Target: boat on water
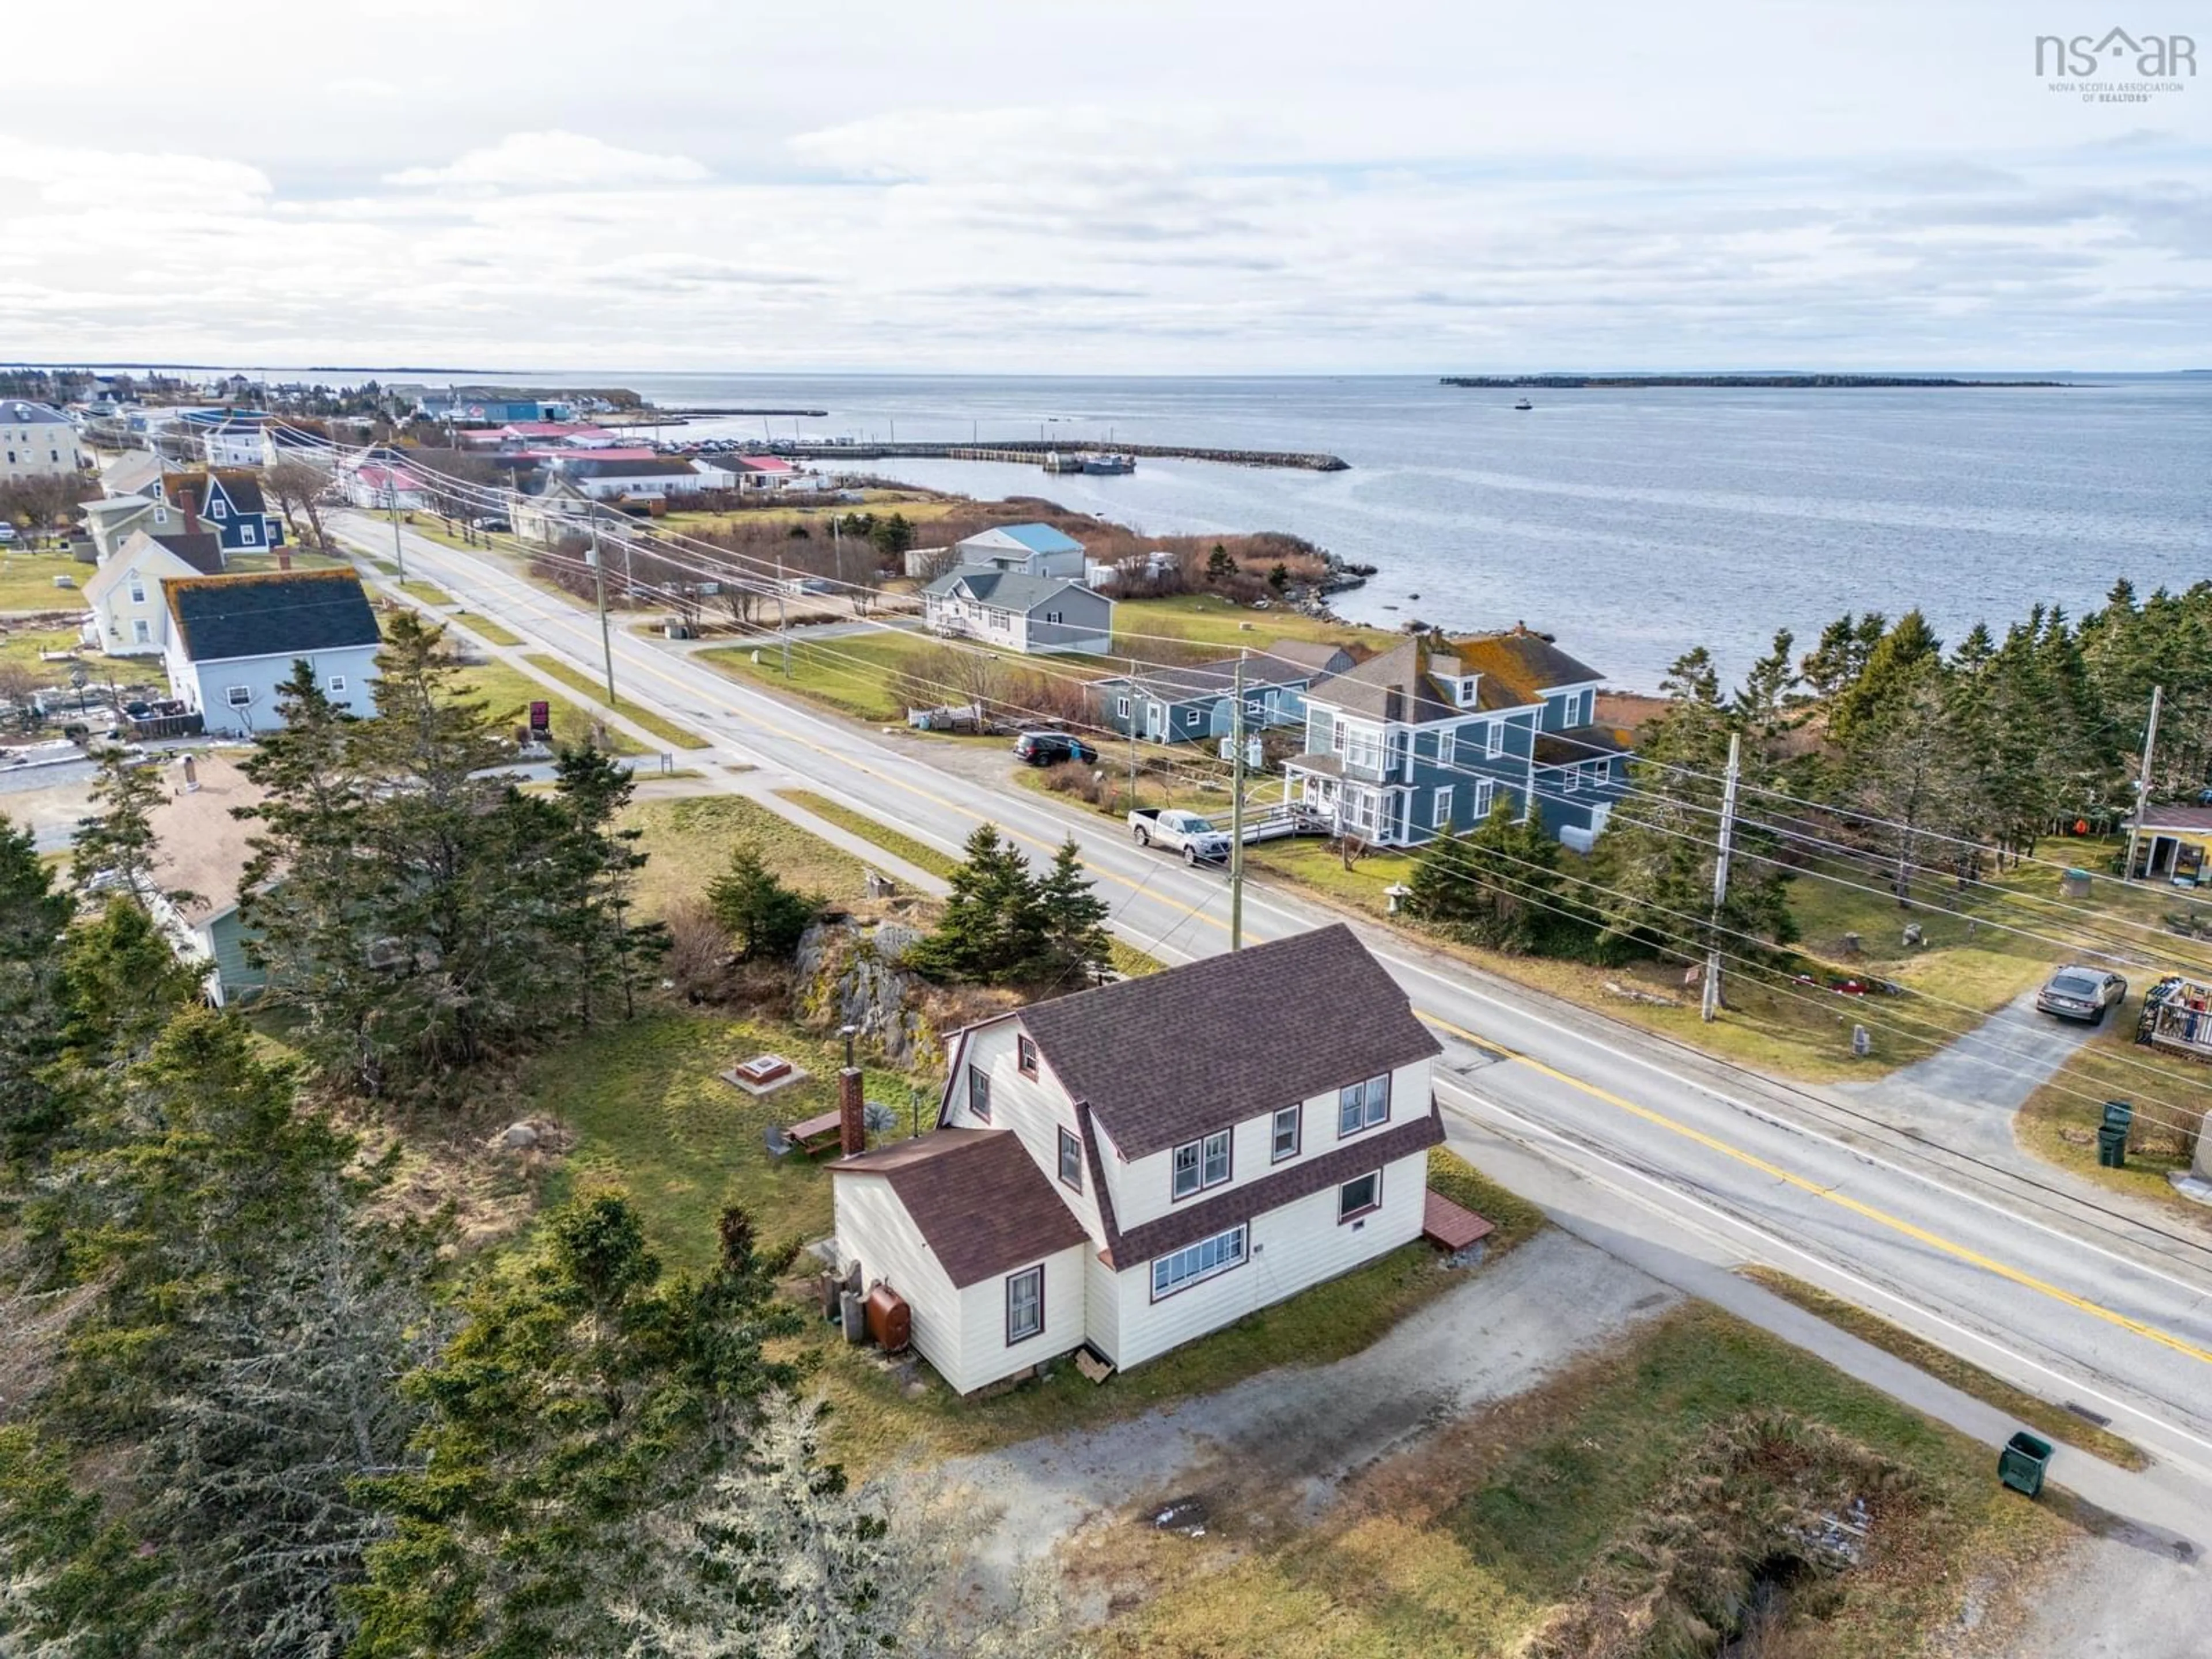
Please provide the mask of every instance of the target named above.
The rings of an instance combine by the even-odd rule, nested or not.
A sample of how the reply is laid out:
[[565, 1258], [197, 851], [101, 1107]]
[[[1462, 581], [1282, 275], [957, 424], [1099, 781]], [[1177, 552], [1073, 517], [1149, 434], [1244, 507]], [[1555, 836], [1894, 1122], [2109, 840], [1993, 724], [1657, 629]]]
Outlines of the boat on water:
[[1086, 453], [1080, 457], [1082, 471], [1088, 474], [1114, 475], [1133, 473], [1136, 469], [1135, 457], [1126, 453]]
[[1522, 411], [1532, 410], [1534, 407], [1533, 403], [1525, 396], [1517, 400], [1513, 406], [1516, 410]]

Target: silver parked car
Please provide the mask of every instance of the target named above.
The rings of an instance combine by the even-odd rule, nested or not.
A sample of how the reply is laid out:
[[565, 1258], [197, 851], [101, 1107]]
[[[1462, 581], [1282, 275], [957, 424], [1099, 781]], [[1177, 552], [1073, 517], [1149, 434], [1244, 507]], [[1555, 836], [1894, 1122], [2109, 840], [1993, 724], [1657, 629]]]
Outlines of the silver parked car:
[[2100, 1024], [2107, 1009], [2124, 1001], [2129, 987], [2125, 978], [2110, 971], [2069, 964], [2057, 970], [2036, 996], [2036, 1009], [2059, 1018]]

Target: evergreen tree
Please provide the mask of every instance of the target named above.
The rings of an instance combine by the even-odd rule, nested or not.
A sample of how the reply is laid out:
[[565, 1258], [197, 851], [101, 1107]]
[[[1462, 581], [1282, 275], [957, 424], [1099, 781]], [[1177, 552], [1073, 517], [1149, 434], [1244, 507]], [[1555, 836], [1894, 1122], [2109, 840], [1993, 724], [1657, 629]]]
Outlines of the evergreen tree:
[[24, 1158], [40, 1146], [61, 1127], [64, 1096], [46, 1072], [60, 1053], [62, 940], [73, 908], [67, 896], [57, 891], [30, 835], [0, 819], [0, 1163]]
[[1000, 984], [1025, 984], [1036, 979], [1046, 955], [1048, 930], [1037, 883], [1018, 849], [1000, 838], [995, 826], [986, 822], [971, 833], [965, 845], [966, 859], [950, 878], [951, 890], [936, 928], [907, 951], [907, 962], [927, 976], [949, 981]]
[[738, 1452], [757, 1400], [793, 1380], [789, 1367], [765, 1358], [763, 1345], [799, 1328], [797, 1309], [774, 1298], [770, 1267], [750, 1254], [748, 1227], [726, 1228], [723, 1261], [705, 1281], [665, 1280], [628, 1202], [607, 1195], [565, 1206], [549, 1215], [535, 1248], [483, 1267], [460, 1303], [463, 1324], [441, 1355], [404, 1384], [429, 1415], [416, 1443], [425, 1464], [363, 1487], [397, 1518], [394, 1535], [370, 1548], [368, 1581], [348, 1598], [362, 1622], [353, 1652], [362, 1659], [410, 1659], [426, 1652], [502, 1659], [619, 1650], [611, 1605], [636, 1583], [646, 1554], [640, 1522], [651, 1510], [684, 1504]]
[[1754, 662], [1732, 702], [1732, 718], [1747, 741], [1763, 754], [1770, 753], [1790, 721], [1788, 714], [1799, 679], [1790, 663], [1795, 636], [1784, 628], [1775, 634], [1769, 653]]
[[1209, 554], [1205, 570], [1206, 579], [1212, 584], [1235, 577], [1238, 571], [1238, 566], [1235, 559], [1221, 544], [1216, 544]]
[[1941, 854], [1944, 844], [1929, 837], [1953, 836], [1969, 827], [1969, 770], [1960, 751], [1941, 663], [1925, 655], [1888, 684], [1882, 697], [1856, 721], [1845, 757], [1850, 803], [1867, 817], [1869, 828], [1887, 850], [1891, 864], [1891, 887], [1901, 908], [1912, 902], [1911, 882], [1931, 845]]
[[1914, 697], [1919, 688], [1918, 673], [1923, 663], [1940, 662], [1942, 645], [1917, 609], [1908, 612], [1884, 634], [1867, 654], [1859, 674], [1831, 702], [1829, 728], [1832, 738], [1847, 744], [1852, 740], [1854, 726], [1877, 723], [1893, 705]]
[[804, 933], [823, 908], [821, 898], [787, 887], [767, 867], [757, 845], [743, 840], [732, 848], [729, 869], [709, 885], [708, 898], [715, 916], [731, 935], [741, 960], [787, 961], [795, 954]]
[[1111, 962], [1111, 939], [1106, 925], [1111, 910], [1085, 872], [1077, 845], [1071, 836], [1060, 846], [1051, 866], [1037, 885], [1036, 902], [1040, 908], [1044, 935], [1040, 968], [1056, 986], [1073, 979], [1096, 981]]
[[118, 748], [105, 751], [90, 793], [101, 810], [78, 828], [74, 836], [73, 878], [81, 890], [90, 892], [96, 879], [111, 880], [135, 902], [143, 903], [155, 894], [155, 865], [158, 853], [151, 815], [166, 799], [158, 772], [153, 766]]
[[556, 799], [567, 819], [567, 846], [561, 861], [562, 879], [551, 924], [555, 937], [570, 953], [579, 1018], [586, 1025], [592, 1021], [596, 995], [611, 986], [620, 988], [624, 1018], [635, 1015], [634, 981], [637, 967], [666, 947], [666, 930], [656, 922], [640, 927], [630, 921], [635, 873], [647, 860], [636, 848], [642, 831], [616, 825], [635, 793], [632, 773], [598, 750], [580, 748], [562, 750], [556, 759]]
[[1448, 830], [1425, 846], [1418, 856], [1406, 905], [1408, 913], [1455, 938], [1510, 954], [1576, 955], [1589, 951], [1596, 930], [1560, 870], [1561, 848], [1544, 830], [1539, 805], [1532, 802], [1525, 817], [1516, 817], [1511, 799], [1501, 793], [1484, 822], [1465, 836]]

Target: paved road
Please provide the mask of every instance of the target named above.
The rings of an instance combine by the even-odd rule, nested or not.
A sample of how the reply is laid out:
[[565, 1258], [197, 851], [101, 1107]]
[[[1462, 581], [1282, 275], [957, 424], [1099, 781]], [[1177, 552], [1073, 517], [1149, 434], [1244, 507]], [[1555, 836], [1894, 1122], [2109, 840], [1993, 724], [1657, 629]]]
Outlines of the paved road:
[[[1438, 1092], [1447, 1109], [1630, 1186], [1643, 1182], [1730, 1227], [1745, 1251], [1847, 1293], [2040, 1394], [2096, 1411], [2212, 1496], [2212, 1249], [2136, 1218], [2100, 1212], [2056, 1176], [2033, 1188], [2015, 1172], [1978, 1166], [1819, 1092], [1771, 1082], [1432, 953], [1379, 927], [1361, 931], [1447, 1044]], [[759, 769], [746, 787], [816, 787], [948, 853], [987, 818], [1035, 853], [1074, 835], [1121, 933], [1157, 957], [1176, 961], [1226, 948], [1228, 902], [1224, 878], [1137, 849], [1109, 822], [1009, 785], [994, 788], [935, 765], [926, 746], [787, 704], [647, 640], [617, 632], [615, 669], [623, 691], [712, 738], [723, 758]], [[598, 623], [486, 560], [410, 536], [408, 566], [544, 649], [595, 668], [600, 649]], [[1342, 918], [1295, 891], [1258, 887], [1245, 898], [1246, 939], [1257, 943]], [[387, 526], [338, 514], [337, 527], [382, 556], [391, 546]]]

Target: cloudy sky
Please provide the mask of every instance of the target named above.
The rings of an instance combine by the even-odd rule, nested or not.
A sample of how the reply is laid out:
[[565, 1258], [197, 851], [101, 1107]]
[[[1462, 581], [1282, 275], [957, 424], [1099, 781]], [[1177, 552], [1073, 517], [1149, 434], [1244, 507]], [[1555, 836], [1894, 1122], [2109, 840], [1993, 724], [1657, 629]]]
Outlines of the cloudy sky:
[[2212, 368], [2212, 76], [2131, 103], [2094, 102], [2035, 73], [2035, 35], [2197, 30], [2212, 62], [2212, 13], [2160, 0], [1961, 0], [1743, 4], [1265, 0], [763, 4], [383, 0], [374, 9], [262, 3], [9, 7], [9, 87], [0, 102], [0, 357], [564, 368], [1350, 372], [1620, 367]]

